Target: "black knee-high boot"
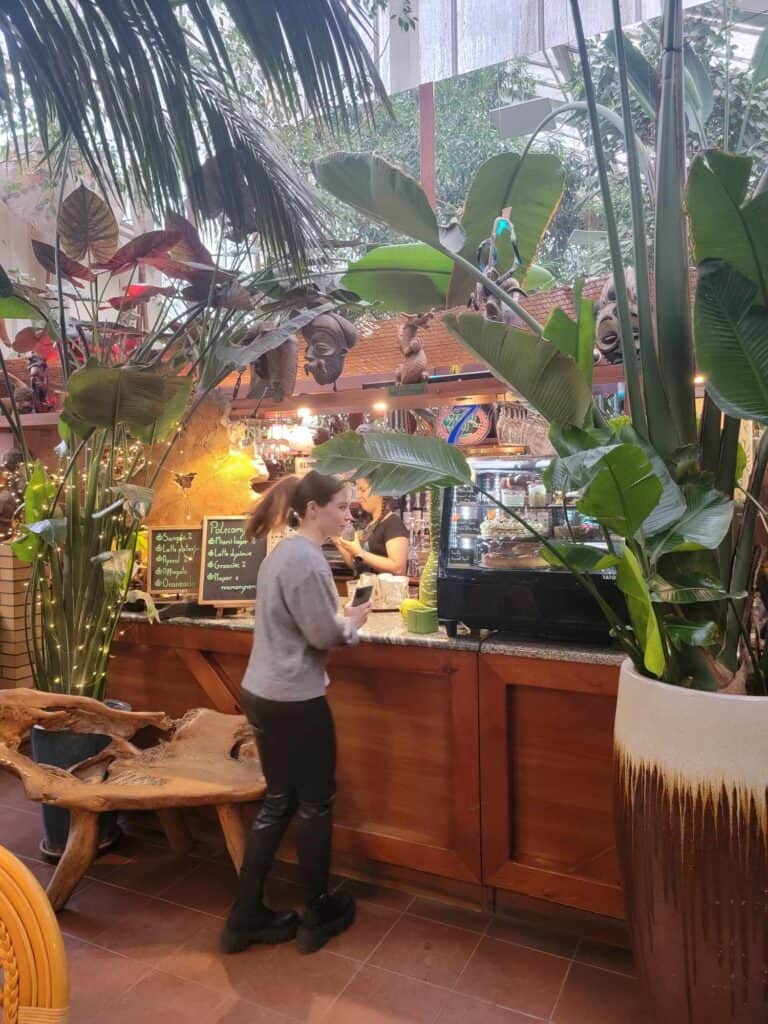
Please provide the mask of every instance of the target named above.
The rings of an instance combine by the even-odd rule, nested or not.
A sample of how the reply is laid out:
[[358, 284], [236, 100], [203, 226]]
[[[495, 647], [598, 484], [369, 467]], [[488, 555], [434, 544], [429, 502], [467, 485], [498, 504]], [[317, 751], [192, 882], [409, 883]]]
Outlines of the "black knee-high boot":
[[355, 904], [351, 895], [342, 891], [329, 894], [329, 884], [333, 814], [333, 797], [325, 801], [313, 803], [302, 801], [299, 805], [297, 818], [299, 862], [308, 888], [309, 900], [297, 932], [297, 943], [300, 953], [310, 953], [320, 949], [329, 939], [350, 927], [355, 917]]
[[296, 808], [296, 801], [293, 794], [268, 792], [254, 820], [247, 844], [239, 880], [238, 895], [229, 915], [221, 940], [223, 950], [230, 953], [239, 952], [256, 943], [276, 943], [290, 940], [295, 936], [299, 919], [293, 911], [282, 913], [273, 911], [264, 904], [264, 884], [282, 838]]

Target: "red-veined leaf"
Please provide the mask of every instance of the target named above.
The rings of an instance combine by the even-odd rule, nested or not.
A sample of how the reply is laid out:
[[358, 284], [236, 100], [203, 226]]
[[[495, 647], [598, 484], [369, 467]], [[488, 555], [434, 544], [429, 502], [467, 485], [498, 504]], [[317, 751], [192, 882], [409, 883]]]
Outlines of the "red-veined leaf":
[[[59, 256], [59, 266], [62, 276], [72, 281], [93, 281], [93, 275], [88, 268], [66, 255], [64, 251], [60, 249]], [[48, 272], [54, 275], [56, 274], [56, 259], [54, 247], [38, 240], [32, 240], [32, 247], [36, 258], [42, 267]]]
[[209, 251], [203, 243], [197, 230], [193, 224], [185, 218], [174, 213], [169, 213], [166, 217], [166, 230], [180, 232], [181, 236], [180, 241], [171, 248], [169, 255], [173, 258], [185, 262], [192, 262], [213, 267], [214, 261]]
[[117, 310], [127, 311], [147, 302], [158, 295], [162, 295], [168, 297], [176, 294], [175, 288], [168, 286], [160, 286], [143, 284], [129, 286], [125, 291], [124, 295], [111, 298], [107, 301], [111, 307]]
[[[171, 279], [184, 280], [193, 283], [197, 283], [201, 281], [210, 281], [215, 268], [194, 262], [176, 260], [168, 256], [145, 257], [138, 261], [142, 264], [153, 267]], [[237, 276], [230, 272], [219, 269], [216, 276], [223, 279]]]
[[94, 264], [94, 268], [107, 270], [114, 274], [120, 273], [135, 266], [141, 261], [149, 257], [162, 256], [181, 240], [181, 233], [177, 231], [156, 230], [144, 233], [132, 239], [118, 250], [114, 254], [108, 261]]
[[111, 207], [94, 191], [82, 184], [68, 195], [60, 207], [57, 224], [62, 247], [69, 256], [76, 260], [81, 260], [89, 251], [95, 260], [102, 261], [109, 260], [117, 248], [119, 233], [119, 227]]

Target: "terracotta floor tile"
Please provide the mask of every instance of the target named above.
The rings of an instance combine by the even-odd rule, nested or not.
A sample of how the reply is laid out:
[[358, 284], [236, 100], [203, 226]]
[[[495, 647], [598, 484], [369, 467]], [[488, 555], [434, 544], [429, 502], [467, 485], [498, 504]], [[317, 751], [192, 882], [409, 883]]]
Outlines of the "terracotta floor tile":
[[259, 962], [272, 956], [274, 948], [265, 946], [254, 947], [246, 952], [233, 956], [224, 956], [220, 951], [220, 940], [223, 924], [222, 919], [210, 917], [206, 925], [156, 964], [162, 971], [183, 979], [193, 981], [236, 998], [254, 998], [253, 988], [245, 983], [239, 984], [240, 976], [248, 977], [250, 971], [257, 972]]
[[360, 966], [357, 962], [323, 950], [310, 956], [301, 956], [292, 942], [274, 948], [268, 956], [244, 954], [227, 958], [227, 968], [231, 982], [240, 995], [261, 1005], [300, 1020], [318, 1021], [328, 1010], [335, 999], [345, 988]]
[[569, 964], [566, 959], [499, 940], [484, 938], [459, 981], [457, 990], [536, 1017], [548, 1018], [554, 1006]]
[[158, 895], [176, 882], [186, 877], [204, 862], [195, 858], [181, 856], [170, 851], [141, 842], [126, 836], [116, 849], [96, 860], [88, 873], [92, 876], [144, 895]]
[[150, 966], [90, 944], [70, 936], [65, 936], [70, 984], [70, 1018], [73, 1023], [92, 1017], [98, 1019], [106, 1019], [109, 1009], [115, 1001], [151, 971]]
[[359, 901], [356, 908], [356, 918], [352, 927], [329, 942], [327, 947], [329, 951], [364, 962], [371, 954], [400, 917], [399, 911]]
[[430, 983], [451, 987], [455, 984], [477, 945], [479, 936], [473, 932], [421, 918], [404, 916], [395, 926], [370, 960], [372, 964]]
[[423, 898], [416, 898], [407, 910], [409, 915], [422, 917], [463, 928], [480, 933], [484, 932], [492, 919], [492, 915], [467, 908], [458, 907], [447, 903]]
[[151, 972], [109, 1006], [108, 1017], [102, 1012], [92, 1013], [76, 1024], [105, 1024], [106, 1020], [111, 1024], [167, 1024], [171, 1020], [176, 1024], [216, 1024], [221, 1019], [217, 1011], [223, 1001], [221, 996], [196, 985], [156, 972]]
[[619, 972], [633, 977], [637, 976], [633, 955], [630, 950], [614, 946], [582, 939], [579, 943], [575, 957], [578, 962]]
[[17, 807], [0, 807], [0, 844], [8, 848], [12, 853], [29, 857], [35, 859], [40, 859], [40, 844], [43, 830], [41, 813], [39, 807], [32, 803], [28, 803], [24, 810]]
[[450, 993], [445, 1006], [436, 1024], [535, 1024], [540, 1019], [482, 1001], [478, 999], [454, 993]]
[[554, 930], [542, 923], [526, 918], [502, 917], [496, 916], [487, 931], [488, 937], [514, 943], [568, 958], [573, 957], [579, 937]]
[[218, 862], [197, 862], [197, 866], [159, 892], [163, 899], [167, 899], [185, 906], [222, 917], [226, 915], [235, 898], [237, 890], [237, 875], [232, 865]]
[[335, 997], [341, 992], [360, 965], [352, 960], [324, 951], [306, 957], [299, 954], [293, 942], [278, 946], [255, 946], [240, 954], [225, 956], [219, 952], [221, 921], [216, 920], [215, 925], [198, 933], [195, 938], [168, 956], [157, 966], [165, 972], [198, 983], [231, 999], [244, 999], [300, 1020], [310, 1016], [314, 1019], [327, 1009]]
[[217, 1009], [215, 1016], [215, 1024], [293, 1024], [292, 1019], [276, 1012], [241, 999], [237, 999], [233, 1002], [227, 1001]]
[[88, 939], [115, 952], [155, 964], [182, 944], [193, 939], [196, 932], [206, 927], [212, 919], [208, 916], [174, 904], [94, 881], [81, 893], [76, 893], [67, 908], [60, 916], [60, 924], [63, 931]]
[[364, 966], [344, 991], [323, 1020], [323, 1024], [433, 1024], [438, 1018], [450, 995], [446, 989], [432, 986], [416, 980], [394, 975], [371, 966]]
[[[32, 873], [41, 885], [46, 888], [55, 871], [55, 865], [35, 859], [23, 856], [18, 857]], [[81, 888], [88, 884], [90, 880], [85, 877], [78, 888]]]
[[23, 786], [20, 780], [15, 776], [6, 771], [0, 771], [0, 803], [7, 805], [12, 805], [25, 803], [29, 803], [28, 799], [25, 794]]
[[638, 980], [581, 964], [573, 963], [561, 996], [552, 1019], [555, 1024], [653, 1024], [653, 1019], [647, 1007]]

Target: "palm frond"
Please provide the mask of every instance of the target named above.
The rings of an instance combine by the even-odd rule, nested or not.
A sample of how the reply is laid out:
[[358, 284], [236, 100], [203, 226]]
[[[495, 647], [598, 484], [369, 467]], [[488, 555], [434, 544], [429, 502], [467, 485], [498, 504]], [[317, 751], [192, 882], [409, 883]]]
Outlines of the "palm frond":
[[[322, 233], [317, 202], [276, 147], [267, 129], [241, 98], [221, 34], [208, 0], [188, 0], [183, 8], [195, 27], [187, 32], [179, 20], [175, 0], [8, 0], [0, 6], [0, 111], [19, 155], [37, 134], [49, 153], [66, 137], [71, 137], [104, 190], [111, 189], [155, 210], [182, 209], [187, 193], [198, 211], [214, 206], [235, 220], [257, 208], [257, 227], [271, 252], [301, 262]], [[289, 111], [309, 113], [334, 126], [349, 123], [346, 104], [358, 99], [367, 111], [383, 91], [361, 35], [357, 0], [259, 0], [255, 3], [224, 0], [274, 95]], [[216, 202], [207, 196], [202, 164], [206, 156], [217, 159]]]

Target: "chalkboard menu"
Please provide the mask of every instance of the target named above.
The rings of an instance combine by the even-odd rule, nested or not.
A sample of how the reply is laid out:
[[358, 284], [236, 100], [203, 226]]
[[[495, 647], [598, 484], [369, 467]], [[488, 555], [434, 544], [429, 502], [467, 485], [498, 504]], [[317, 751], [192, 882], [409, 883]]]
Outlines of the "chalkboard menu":
[[199, 590], [203, 531], [201, 527], [152, 527], [148, 528], [148, 592], [154, 596], [168, 595], [183, 596], [196, 596]]
[[257, 572], [266, 554], [266, 540], [252, 542], [245, 538], [245, 518], [238, 516], [204, 517], [202, 561], [198, 600], [200, 604], [211, 604], [219, 606], [243, 606], [255, 601]]

